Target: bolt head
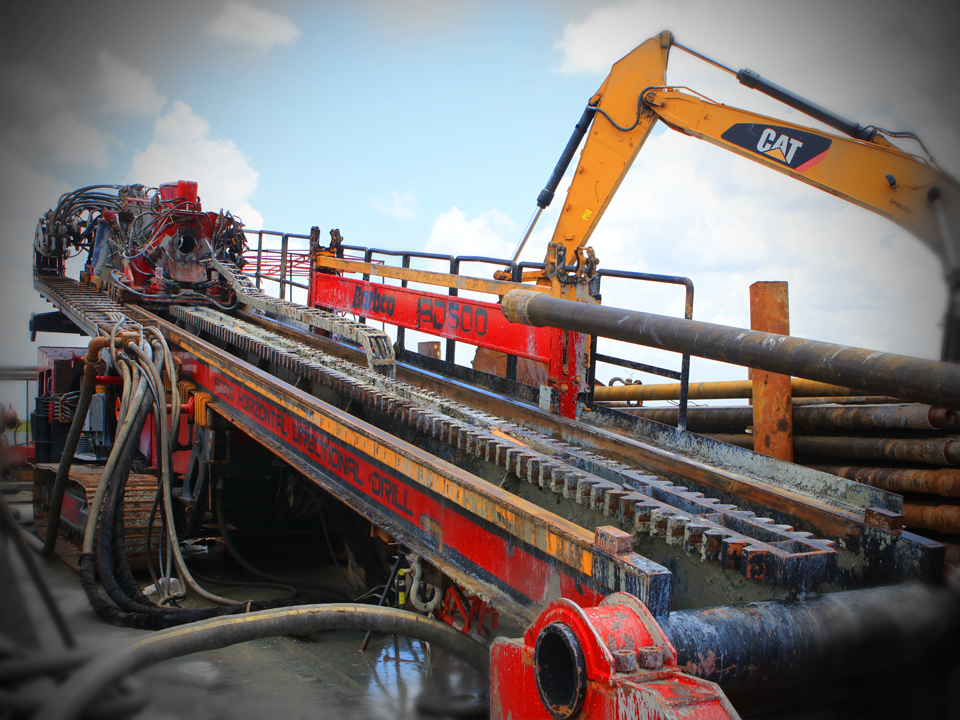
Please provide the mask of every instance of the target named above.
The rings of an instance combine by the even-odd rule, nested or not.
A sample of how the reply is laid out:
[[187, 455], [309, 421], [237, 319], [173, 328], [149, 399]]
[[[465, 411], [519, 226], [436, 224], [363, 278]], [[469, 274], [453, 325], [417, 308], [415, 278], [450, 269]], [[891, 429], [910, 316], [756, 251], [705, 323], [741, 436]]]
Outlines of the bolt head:
[[638, 671], [638, 656], [634, 651], [627, 649], [622, 650], [613, 650], [612, 654], [614, 658], [616, 671], [619, 673], [632, 673]]
[[637, 657], [640, 667], [647, 669], [656, 669], [661, 667], [663, 663], [663, 654], [661, 648], [654, 646], [640, 647], [637, 652]]

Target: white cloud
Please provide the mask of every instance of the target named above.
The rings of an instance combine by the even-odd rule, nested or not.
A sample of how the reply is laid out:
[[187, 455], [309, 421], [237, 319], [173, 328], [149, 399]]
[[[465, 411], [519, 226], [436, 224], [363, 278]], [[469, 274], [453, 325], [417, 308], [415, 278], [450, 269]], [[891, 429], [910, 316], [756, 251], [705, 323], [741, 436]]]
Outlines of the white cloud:
[[[671, 131], [648, 141], [590, 240], [603, 267], [690, 277], [696, 285], [695, 320], [749, 327], [748, 285], [759, 280], [787, 280], [790, 284], [792, 333], [797, 336], [917, 356], [939, 356], [939, 323], [946, 301], [939, 261], [922, 243], [883, 218], [713, 146]], [[682, 290], [673, 287], [604, 280], [603, 304], [677, 316], [682, 316]], [[716, 369], [703, 365], [708, 374]]]
[[103, 103], [102, 107], [104, 111], [146, 116], [153, 116], [160, 112], [166, 101], [165, 97], [158, 92], [151, 78], [104, 49], [97, 53], [97, 78], [95, 82], [95, 89]]
[[210, 127], [208, 122], [194, 113], [190, 107], [181, 101], [175, 101], [171, 111], [157, 119], [152, 140], [148, 147], [133, 157], [127, 181], [155, 186], [161, 183], [182, 180], [191, 180], [199, 182], [199, 193], [205, 210], [215, 211], [222, 208], [240, 216], [248, 228], [257, 229], [263, 227], [263, 217], [249, 204], [258, 187], [258, 175], [232, 140], [210, 138]]
[[248, 3], [228, 0], [223, 5], [223, 11], [207, 29], [207, 35], [213, 40], [232, 45], [246, 45], [258, 52], [264, 53], [276, 45], [291, 45], [300, 37], [300, 31], [289, 18], [253, 6]]
[[417, 218], [418, 203], [415, 197], [412, 193], [399, 193], [393, 189], [389, 194], [373, 200], [371, 204], [373, 208], [387, 215], [403, 220], [413, 220]]
[[435, 222], [425, 247], [424, 251], [452, 255], [480, 255], [491, 257], [505, 258], [511, 255], [516, 242], [517, 226], [509, 217], [495, 208], [485, 211], [470, 220], [458, 207], [452, 207], [449, 211], [440, 214]]
[[[690, 276], [696, 285], [695, 319], [749, 327], [748, 285], [759, 280], [787, 280], [790, 285], [792, 333], [798, 336], [916, 356], [937, 358], [946, 293], [938, 258], [915, 238], [883, 218], [704, 142], [669, 131], [649, 139], [591, 239], [602, 266]], [[920, 3], [920, 9], [885, 6], [885, 16], [862, 25], [864, 3], [818, 4], [819, 10], [797, 14], [789, 3], [701, 2], [694, 0], [629, 0], [594, 9], [582, 20], [568, 24], [555, 47], [562, 53], [561, 73], [595, 73], [600, 83], [612, 64], [644, 40], [670, 28], [683, 43], [737, 69], [748, 67], [804, 96], [860, 123], [918, 130], [946, 167], [960, 167], [960, 139], [954, 128], [956, 98], [942, 89], [956, 86], [949, 73], [957, 66], [957, 50], [945, 53], [946, 23], [930, 23], [929, 4]], [[692, 87], [717, 101], [816, 126], [815, 122], [764, 96], [742, 87], [727, 75], [673, 48], [668, 81]], [[674, 288], [604, 281], [603, 304], [682, 316], [682, 292]], [[699, 360], [692, 367], [701, 380], [743, 377], [743, 371]], [[911, 58], [889, 53], [890, 43], [902, 43], [926, 27], [930, 35]], [[767, 27], [790, 27], [790, 33], [755, 33], [756, 23], [744, 23], [743, 18], [761, 11]], [[655, 358], [649, 349], [626, 349], [642, 361], [675, 367], [669, 356]]]
[[[722, 3], [699, 0], [626, 0], [594, 8], [583, 20], [568, 23], [555, 47], [561, 54], [560, 73], [606, 75], [614, 63], [643, 41], [665, 30], [673, 30], [677, 41], [737, 70], [746, 67], [840, 115], [860, 123], [918, 132], [941, 163], [955, 172], [960, 168], [960, 137], [955, 131], [955, 118], [960, 109], [960, 96], [955, 92], [960, 63], [955, 37], [960, 8], [934, 0], [919, 0], [911, 4], [885, 4], [881, 14], [869, 0], [849, 0], [841, 4], [827, 0], [809, 0], [798, 13], [796, 4], [783, 0], [759, 4], [752, 0], [728, 0]], [[757, 92], [740, 86], [732, 77], [675, 48], [670, 51], [668, 81], [693, 88], [720, 102], [816, 126], [816, 122]], [[908, 55], [890, 50], [905, 44], [917, 50]], [[913, 152], [917, 147], [906, 142], [903, 146]], [[762, 26], [770, 31], [756, 32]]]
[[570, 74], [583, 73], [607, 73], [613, 63], [643, 41], [666, 27], [670, 4], [667, 0], [655, 0], [642, 6], [638, 3], [626, 3], [594, 9], [583, 21], [569, 23], [565, 26], [562, 37], [554, 44], [563, 56], [559, 72]]

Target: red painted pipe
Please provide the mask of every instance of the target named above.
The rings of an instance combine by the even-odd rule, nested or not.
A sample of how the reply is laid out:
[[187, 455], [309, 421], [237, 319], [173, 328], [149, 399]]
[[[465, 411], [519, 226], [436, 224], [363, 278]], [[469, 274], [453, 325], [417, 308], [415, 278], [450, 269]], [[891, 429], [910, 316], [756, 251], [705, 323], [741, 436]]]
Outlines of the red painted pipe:
[[[191, 396], [186, 403], [180, 405], [180, 409], [182, 413], [186, 413], [191, 416], [193, 415], [194, 407], [194, 396]], [[115, 413], [118, 418], [121, 401], [119, 397], [115, 401]], [[172, 411], [173, 407], [171, 403], [166, 403], [166, 409], [168, 413]]]

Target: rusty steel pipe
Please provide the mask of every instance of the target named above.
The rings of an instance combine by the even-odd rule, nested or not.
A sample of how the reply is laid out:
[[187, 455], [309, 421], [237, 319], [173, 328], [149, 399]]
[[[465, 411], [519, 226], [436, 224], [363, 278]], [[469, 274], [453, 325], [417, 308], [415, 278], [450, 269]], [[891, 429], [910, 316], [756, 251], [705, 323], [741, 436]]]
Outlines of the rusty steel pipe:
[[[634, 401], [675, 400], [680, 398], [680, 383], [665, 383], [648, 385], [636, 384], [612, 386], [597, 386], [594, 390], [594, 400], [598, 402], [615, 401]], [[689, 399], [746, 399], [754, 397], [752, 381], [721, 381], [717, 382], [689, 383]], [[849, 389], [844, 387], [806, 380], [794, 377], [791, 381], [792, 396], [797, 397], [848, 396], [863, 395], [860, 391]]]
[[[956, 426], [957, 416], [954, 411], [917, 404], [892, 404], [875, 406], [858, 405], [841, 407], [803, 406], [793, 408], [793, 423], [795, 428], [824, 430], [829, 429], [851, 429], [855, 430], [882, 429], [932, 430]], [[748, 406], [736, 407], [705, 407], [688, 409], [688, 429], [720, 427], [745, 428], [753, 424], [753, 408]], [[638, 407], [621, 410], [630, 414], [665, 424], [676, 425], [679, 409], [671, 407]]]
[[795, 427], [810, 428], [879, 429], [934, 430], [946, 427], [955, 427], [957, 423], [957, 414], [953, 410], [916, 403], [918, 404], [905, 404], [867, 405], [838, 407], [810, 406], [794, 408], [793, 413]]
[[888, 396], [855, 396], [813, 397], [804, 397], [800, 398], [794, 397], [792, 401], [793, 406], [841, 404], [858, 405], [869, 405], [899, 403], [900, 399]]
[[509, 321], [536, 326], [550, 326], [719, 361], [861, 390], [871, 394], [890, 395], [907, 400], [960, 410], [960, 366], [951, 364], [786, 336], [559, 299], [535, 291], [512, 290], [503, 297], [502, 308]]
[[931, 505], [904, 503], [903, 512], [903, 523], [908, 527], [939, 532], [949, 534], [960, 534], [960, 506], [950, 505]]
[[960, 497], [960, 470], [949, 468], [926, 469], [827, 465], [808, 465], [813, 469], [897, 493], [925, 493], [948, 497]]
[[[743, 429], [753, 424], [753, 409], [749, 406], [741, 407], [702, 407], [688, 408], [687, 421], [687, 430], [695, 430], [707, 428], [736, 428]], [[637, 407], [621, 408], [617, 407], [619, 411], [671, 426], [676, 426], [678, 417], [678, 407]]]
[[885, 670], [917, 663], [936, 662], [938, 654], [954, 651], [960, 641], [960, 599], [955, 591], [943, 586], [904, 585], [826, 594], [805, 602], [771, 601], [673, 612], [660, 625], [676, 649], [680, 670], [717, 683], [726, 693], [733, 693], [766, 687], [776, 688], [801, 680], [835, 678]]
[[[836, 457], [931, 464], [936, 465], [960, 465], [960, 441], [943, 438], [913, 439], [889, 438], [874, 438], [794, 435], [794, 446], [797, 456]], [[746, 433], [717, 434], [709, 432], [708, 436], [732, 445], [753, 449], [754, 435]]]

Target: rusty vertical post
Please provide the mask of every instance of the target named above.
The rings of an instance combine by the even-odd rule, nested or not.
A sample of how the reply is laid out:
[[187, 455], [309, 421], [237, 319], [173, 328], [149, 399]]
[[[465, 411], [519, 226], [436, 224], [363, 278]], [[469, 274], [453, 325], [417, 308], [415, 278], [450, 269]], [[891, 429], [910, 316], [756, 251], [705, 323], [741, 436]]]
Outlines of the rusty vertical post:
[[[753, 420], [754, 450], [759, 453], [793, 462], [793, 448], [791, 380], [789, 376], [753, 369], [751, 375], [753, 390]], [[781, 281], [768, 282], [756, 282], [750, 286], [751, 329], [778, 334], [789, 335], [788, 283]]]

